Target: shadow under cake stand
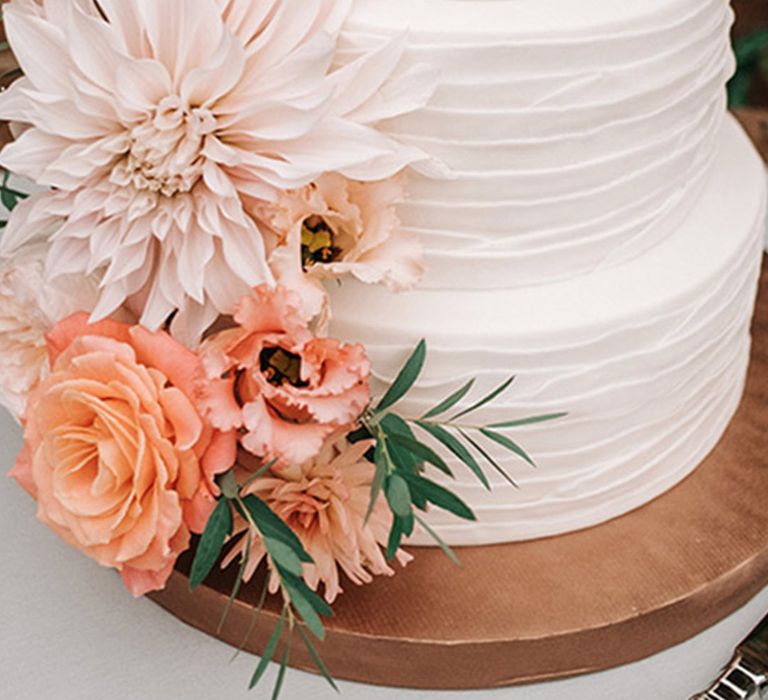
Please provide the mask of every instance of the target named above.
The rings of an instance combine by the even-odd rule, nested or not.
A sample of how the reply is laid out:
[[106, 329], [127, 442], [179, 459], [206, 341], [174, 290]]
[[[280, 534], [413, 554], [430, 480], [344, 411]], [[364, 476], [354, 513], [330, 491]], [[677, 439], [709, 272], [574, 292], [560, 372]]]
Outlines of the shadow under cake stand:
[[[537, 541], [458, 549], [462, 567], [455, 567], [438, 548], [418, 548], [416, 560], [394, 577], [359, 588], [350, 584], [334, 606], [335, 616], [327, 622], [327, 640], [318, 647], [334, 677], [373, 684], [430, 689], [478, 689], [547, 680], [600, 671], [649, 657], [696, 635], [733, 613], [768, 585], [768, 264], [764, 265], [754, 327], [754, 343], [746, 393], [735, 418], [720, 443], [700, 467], [677, 487], [640, 509], [591, 529]], [[251, 626], [261, 585], [245, 586], [220, 632], [216, 631], [233, 583], [234, 571], [216, 572], [208, 583], [191, 593], [187, 577], [190, 555], [182, 558], [165, 591], [153, 595], [153, 600], [186, 623], [239, 647]], [[275, 627], [278, 612], [275, 600], [260, 613], [245, 649], [260, 654]], [[314, 665], [297, 637], [290, 665], [311, 671]]]

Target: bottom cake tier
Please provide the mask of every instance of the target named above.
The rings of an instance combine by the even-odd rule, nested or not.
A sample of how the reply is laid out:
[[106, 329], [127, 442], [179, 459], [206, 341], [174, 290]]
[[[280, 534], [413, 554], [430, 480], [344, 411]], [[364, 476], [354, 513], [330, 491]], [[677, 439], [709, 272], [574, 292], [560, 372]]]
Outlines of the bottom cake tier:
[[[527, 427], [515, 436], [539, 463], [537, 471], [501, 452], [495, 455], [520, 486], [516, 489], [495, 473], [488, 473], [494, 488], [489, 492], [458, 464], [452, 466], [459, 477], [450, 487], [474, 509], [479, 522], [467, 523], [438, 512], [429, 515], [432, 526], [451, 545], [493, 544], [551, 536], [602, 523], [651, 501], [690, 474], [717, 443], [739, 404], [749, 355], [749, 335], [765, 225], [765, 168], [739, 126], [729, 117], [720, 136], [721, 146], [701, 200], [676, 234], [630, 262], [559, 283], [511, 290], [456, 291], [420, 290], [400, 295], [348, 282], [333, 300], [333, 335], [365, 343], [379, 379], [391, 380], [410, 349], [423, 336], [431, 348], [425, 373], [402, 412], [419, 415], [475, 375], [478, 395], [517, 374], [515, 385], [476, 420], [488, 422], [562, 411], [569, 412], [564, 420]], [[413, 543], [430, 544], [430, 538], [416, 536]]]
[[[754, 327], [755, 340], [744, 399], [724, 437], [695, 473], [655, 501], [602, 525], [556, 537], [529, 542], [462, 548], [458, 568], [436, 548], [414, 548], [415, 560], [391, 579], [381, 578], [360, 588], [344, 580], [345, 593], [336, 601], [320, 653], [336, 678], [393, 686], [434, 689], [488, 688], [549, 680], [615, 668], [658, 653], [693, 637], [729, 616], [768, 586], [768, 369], [768, 271], [766, 267]], [[215, 573], [208, 583], [191, 593], [187, 576], [191, 557], [184, 555], [166, 590], [152, 597], [181, 619], [236, 646], [262, 653], [279, 617], [280, 599], [273, 597], [256, 617], [264, 574], [242, 589], [223, 627], [218, 626], [235, 579], [234, 567]], [[291, 650], [291, 665], [311, 669], [313, 662], [297, 639]], [[672, 689], [685, 684], [658, 685], [649, 696], [659, 700], [686, 700]], [[764, 612], [765, 595], [750, 610], [754, 624]], [[693, 675], [689, 658], [682, 665], [670, 667], [670, 673]], [[585, 700], [593, 696], [565, 690], [558, 698]], [[635, 687], [610, 697], [639, 698]], [[702, 678], [713, 679], [719, 669], [712, 666]], [[724, 664], [732, 648], [717, 660]]]

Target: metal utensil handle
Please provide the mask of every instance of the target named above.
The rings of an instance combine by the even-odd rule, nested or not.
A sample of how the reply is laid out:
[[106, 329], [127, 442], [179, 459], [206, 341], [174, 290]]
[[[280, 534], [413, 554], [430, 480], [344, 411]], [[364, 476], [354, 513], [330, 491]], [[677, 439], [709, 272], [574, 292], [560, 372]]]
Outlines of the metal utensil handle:
[[740, 649], [734, 659], [710, 689], [702, 694], [696, 696], [691, 700], [762, 700], [768, 697], [768, 660], [753, 653], [748, 649]]

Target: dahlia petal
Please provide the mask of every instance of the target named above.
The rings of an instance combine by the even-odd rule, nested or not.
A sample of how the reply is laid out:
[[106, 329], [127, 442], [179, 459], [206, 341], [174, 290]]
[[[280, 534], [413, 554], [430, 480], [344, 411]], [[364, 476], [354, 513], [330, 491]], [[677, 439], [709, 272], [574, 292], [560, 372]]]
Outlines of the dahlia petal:
[[121, 36], [123, 43], [130, 55], [136, 58], [149, 58], [149, 48], [138, 11], [136, 3], [123, 0], [99, 0], [99, 5], [111, 24], [115, 28], [115, 32]]
[[247, 140], [251, 139], [256, 142], [271, 141], [283, 141], [300, 138], [313, 130], [322, 119], [333, 97], [331, 91], [318, 94], [317, 100], [305, 107], [294, 106], [279, 102], [264, 102], [244, 112], [240, 112], [231, 123], [225, 123], [225, 136]]
[[220, 139], [215, 136], [210, 136], [206, 139], [203, 151], [203, 155], [222, 165], [231, 166], [239, 165], [242, 161], [238, 150], [223, 143]]
[[324, 0], [323, 5], [319, 14], [313, 31], [320, 31], [335, 36], [340, 32], [344, 23], [352, 8], [352, 0]]
[[120, 106], [120, 113], [123, 118], [129, 120], [138, 119], [141, 114], [149, 114], [154, 108], [172, 89], [170, 76], [166, 68], [158, 61], [149, 59], [133, 60], [123, 60], [119, 62], [116, 73], [116, 81], [115, 95]]
[[268, 98], [272, 95], [279, 94], [290, 100], [316, 92], [321, 85], [324, 94], [332, 91], [326, 76], [334, 60], [335, 44], [333, 37], [327, 33], [320, 33], [305, 44], [299, 47], [279, 63], [279, 70], [271, 71], [256, 83], [251, 84], [252, 94], [243, 88], [227, 98], [228, 102], [222, 106], [223, 111], [229, 111], [239, 102], [240, 108], [247, 108], [258, 94]]
[[83, 272], [82, 262], [89, 259], [89, 245], [87, 239], [73, 238], [60, 239], [55, 237], [52, 242], [47, 261], [48, 274], [52, 278], [68, 274], [75, 274]]
[[333, 106], [333, 115], [342, 116], [353, 112], [373, 97], [390, 76], [400, 61], [405, 50], [407, 34], [403, 33], [380, 45], [376, 50], [365, 53], [355, 60], [340, 68], [329, 76], [329, 82], [335, 86], [336, 96]]
[[194, 347], [198, 345], [201, 337], [205, 332], [215, 321], [219, 315], [219, 311], [207, 298], [204, 304], [198, 304], [190, 299], [185, 300], [172, 320], [170, 328], [172, 336], [188, 347]]
[[381, 87], [379, 91], [371, 96], [366, 102], [344, 116], [362, 124], [369, 124], [409, 113], [426, 105], [434, 94], [439, 80], [439, 70], [427, 65], [418, 65], [410, 68], [401, 75], [392, 78]]
[[56, 221], [56, 217], [48, 217], [39, 221], [33, 218], [36, 206], [50, 197], [49, 193], [42, 192], [31, 196], [18, 204], [10, 215], [4, 232], [0, 239], [0, 257], [8, 257], [24, 245], [44, 235], [46, 228]]
[[196, 303], [203, 304], [205, 297], [205, 278], [201, 272], [208, 265], [214, 254], [214, 247], [212, 239], [207, 233], [195, 226], [188, 230], [182, 242], [176, 265], [178, 282], [188, 296]]
[[67, 30], [70, 35], [79, 36], [80, 40], [68, 47], [69, 54], [77, 67], [85, 77], [107, 93], [112, 92], [115, 87], [115, 65], [124, 48], [119, 34], [115, 33], [110, 25], [101, 19], [85, 13], [76, 5], [70, 5], [67, 20]]
[[260, 32], [268, 18], [273, 12], [279, 0], [264, 0], [255, 4], [250, 0], [217, 0], [222, 8], [222, 15], [228, 27], [238, 38], [244, 46], [248, 45]]
[[264, 244], [263, 239], [255, 223], [247, 227], [238, 226], [230, 222], [222, 221], [222, 229], [221, 234], [223, 253], [228, 266], [238, 277], [250, 286], [256, 286], [262, 283], [274, 284], [274, 278], [265, 258]]
[[120, 309], [129, 293], [125, 280], [119, 280], [104, 287], [97, 303], [92, 312], [91, 317], [93, 321], [99, 321], [113, 315]]
[[68, 95], [69, 74], [73, 67], [63, 31], [50, 22], [20, 10], [11, 3], [3, 10], [3, 18], [6, 34], [13, 49], [15, 57], [24, 74], [36, 89], [56, 95], [64, 96]]
[[66, 139], [45, 133], [37, 129], [28, 129], [18, 139], [6, 145], [0, 153], [0, 165], [14, 173], [27, 177], [42, 185], [52, 185], [44, 177], [48, 164], [54, 162], [63, 150], [69, 146], [70, 142]]
[[205, 182], [211, 191], [223, 198], [232, 199], [236, 199], [238, 193], [233, 184], [224, 171], [213, 161], [209, 161], [205, 164], [203, 173]]
[[142, 23], [155, 56], [168, 70], [172, 77], [175, 89], [179, 89], [183, 76], [198, 66], [209, 64], [212, 54], [211, 43], [218, 44], [224, 31], [223, 22], [214, 2], [207, 1], [191, 3], [187, 0], [164, 0], [160, 3], [149, 0], [134, 0], [142, 17]]
[[46, 168], [45, 177], [50, 180], [59, 183], [59, 186], [68, 185], [76, 189], [85, 180], [102, 171], [115, 160], [115, 154], [113, 150], [114, 138], [109, 135], [92, 142], [80, 143], [73, 143], [67, 146], [53, 162]]
[[32, 121], [30, 114], [33, 110], [29, 102], [30, 95], [33, 90], [33, 86], [27, 77], [21, 77], [13, 82], [10, 86], [0, 93], [0, 119], [7, 121], [28, 122]]
[[282, 2], [269, 23], [249, 47], [251, 53], [247, 63], [247, 72], [252, 75], [266, 72], [307, 39], [316, 23], [326, 0], [304, 0], [300, 3]]
[[[106, 285], [130, 279], [134, 273], [141, 269], [146, 263], [148, 257], [147, 252], [147, 244], [145, 240], [132, 246], [122, 246], [120, 250], [120, 254], [113, 259], [109, 264], [102, 278], [102, 284]], [[99, 269], [101, 266], [96, 266], [94, 270]]]
[[180, 92], [182, 99], [189, 104], [195, 104], [205, 106], [211, 106], [236, 86], [241, 79], [245, 66], [245, 54], [242, 46], [229, 32], [224, 32], [217, 52], [204, 67], [198, 67], [188, 73], [183, 79]]
[[250, 293], [250, 286], [229, 272], [227, 263], [222, 250], [222, 243], [216, 240], [214, 257], [205, 272], [206, 290], [213, 306], [222, 314], [232, 314], [238, 301]]

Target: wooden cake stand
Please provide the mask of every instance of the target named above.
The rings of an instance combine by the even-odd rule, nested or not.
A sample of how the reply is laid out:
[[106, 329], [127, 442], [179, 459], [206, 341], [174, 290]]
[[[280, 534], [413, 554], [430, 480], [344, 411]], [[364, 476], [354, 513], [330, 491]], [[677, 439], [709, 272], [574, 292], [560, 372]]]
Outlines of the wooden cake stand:
[[[332, 673], [341, 679], [414, 688], [445, 689], [487, 688], [550, 679], [607, 669], [650, 656], [694, 636], [731, 614], [768, 584], [768, 268], [766, 264], [754, 326], [755, 339], [746, 394], [735, 419], [719, 445], [696, 472], [671, 491], [639, 510], [592, 529], [538, 541], [458, 549], [462, 567], [456, 567], [437, 548], [418, 548], [415, 561], [391, 579], [380, 579], [365, 588], [349, 584], [334, 606], [335, 616], [327, 623], [328, 635], [320, 650]], [[167, 589], [152, 598], [182, 620], [233, 645], [241, 644], [250, 626], [261, 585], [246, 586], [233, 608], [221, 633], [215, 631], [231, 589], [233, 572], [218, 573], [210, 584], [190, 593], [186, 576], [190, 556], [183, 558]], [[275, 608], [261, 612], [246, 648], [257, 655], [265, 646], [277, 620]], [[292, 665], [310, 670], [313, 666], [301, 643], [291, 651]]]

